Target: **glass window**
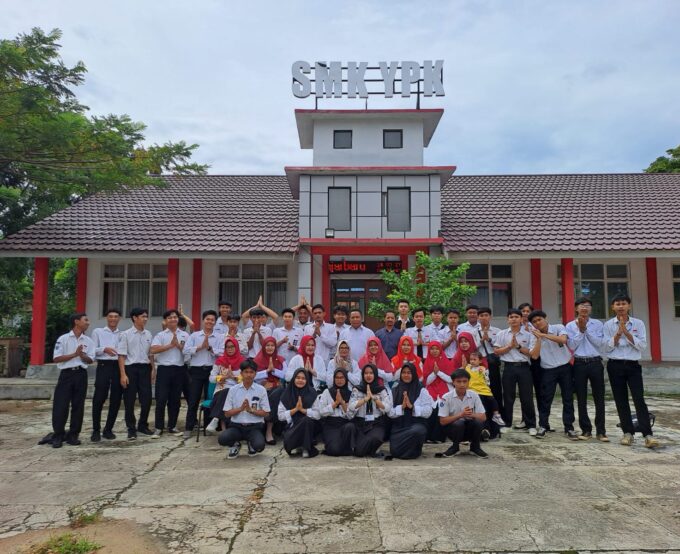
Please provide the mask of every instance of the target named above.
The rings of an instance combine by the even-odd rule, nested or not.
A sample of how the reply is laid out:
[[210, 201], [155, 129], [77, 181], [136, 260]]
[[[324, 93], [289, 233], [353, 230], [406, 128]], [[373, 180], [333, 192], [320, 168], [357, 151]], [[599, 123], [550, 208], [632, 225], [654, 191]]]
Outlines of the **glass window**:
[[246, 264], [240, 265], [236, 264], [226, 265], [219, 265], [218, 294], [219, 298], [231, 302], [234, 312], [239, 313], [257, 303], [261, 294], [265, 304], [275, 311], [279, 312], [288, 305], [287, 300], [287, 272], [288, 266], [284, 264]]
[[672, 269], [673, 280], [674, 279], [680, 279], [680, 264], [673, 264]]
[[121, 278], [121, 279], [125, 277], [125, 265], [104, 265], [104, 277], [107, 278]]
[[502, 315], [513, 306], [513, 287], [512, 274], [513, 270], [512, 265], [471, 264], [466, 274], [466, 284], [477, 286], [476, 294], [469, 299], [469, 303], [490, 307], [495, 314]]
[[264, 264], [244, 264], [242, 267], [242, 277], [245, 279], [264, 279]]
[[332, 187], [328, 189], [328, 227], [337, 231], [346, 231], [351, 230], [351, 189], [348, 187]]
[[103, 280], [102, 316], [111, 308], [122, 309], [126, 315], [133, 307], [140, 307], [148, 310], [151, 317], [160, 317], [166, 309], [167, 291], [167, 264], [136, 264], [126, 264], [104, 265]]
[[240, 275], [240, 265], [219, 265], [219, 278], [224, 279], [228, 278], [239, 279]]
[[676, 281], [673, 283], [674, 301], [674, 315], [676, 318], [680, 318], [680, 281]]
[[399, 129], [387, 129], [383, 131], [383, 148], [388, 149], [399, 149], [403, 148], [403, 130]]
[[333, 143], [334, 149], [352, 149], [352, 130], [334, 130]]
[[410, 201], [410, 188], [388, 188], [387, 193], [387, 231], [411, 231]]
[[[624, 264], [574, 264], [574, 291], [575, 297], [585, 296], [592, 300], [592, 317], [599, 319], [606, 319], [612, 315], [609, 308], [612, 298], [617, 294], [622, 292], [627, 294], [629, 289], [628, 276], [628, 266]], [[558, 264], [558, 309], [561, 313], [561, 269]]]

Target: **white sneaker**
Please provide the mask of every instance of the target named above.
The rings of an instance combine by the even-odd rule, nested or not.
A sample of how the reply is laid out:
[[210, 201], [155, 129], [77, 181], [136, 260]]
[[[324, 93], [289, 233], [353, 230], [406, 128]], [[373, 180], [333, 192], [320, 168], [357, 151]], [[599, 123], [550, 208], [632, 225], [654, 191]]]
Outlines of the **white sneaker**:
[[537, 429], [533, 427], [531, 428], [529, 428], [529, 435], [535, 437], [537, 434]]
[[503, 434], [505, 434], [511, 431], [511, 428], [507, 426], [503, 426], [500, 428], [500, 432]]
[[217, 418], [213, 418], [210, 423], [206, 426], [206, 432], [213, 433], [216, 431], [219, 424], [219, 419]]
[[301, 447], [299, 448], [294, 449], [291, 451], [291, 455], [299, 455], [303, 453], [303, 449]]
[[302, 458], [309, 458], [310, 456], [309, 452], [307, 450], [303, 450], [302, 454]]
[[496, 413], [498, 414], [493, 415], [492, 420], [494, 422], [501, 427], [505, 427], [505, 423], [503, 419], [500, 414]]
[[158, 439], [160, 438], [162, 434], [162, 430], [156, 428], [152, 436], [151, 435], [151, 439]]

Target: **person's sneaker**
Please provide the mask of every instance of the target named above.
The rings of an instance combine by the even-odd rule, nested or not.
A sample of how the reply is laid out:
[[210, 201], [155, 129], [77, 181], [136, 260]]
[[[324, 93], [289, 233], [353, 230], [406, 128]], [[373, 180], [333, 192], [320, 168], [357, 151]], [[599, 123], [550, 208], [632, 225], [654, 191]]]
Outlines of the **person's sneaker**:
[[154, 434], [154, 433], [148, 426], [146, 427], [140, 427], [138, 428], [138, 432], [144, 435], [150, 436]]
[[300, 448], [296, 448], [291, 451], [291, 455], [301, 455], [303, 451], [303, 448], [299, 447]]
[[114, 440], [116, 439], [116, 435], [110, 430], [107, 430], [105, 429], [102, 434], [102, 437], [108, 440]]
[[610, 440], [606, 434], [597, 434], [596, 438], [597, 438], [598, 441], [607, 443], [611, 441]]
[[586, 441], [591, 439], [592, 437], [592, 433], [590, 432], [583, 432], [578, 436], [579, 440], [581, 440]]
[[211, 433], [217, 432], [216, 431], [219, 424], [219, 419], [214, 417], [206, 427], [206, 432]]
[[[250, 445], [252, 444], [248, 443], [248, 449], [247, 447], [248, 452], [248, 456], [251, 457], [255, 456], [259, 453]], [[304, 450], [303, 452], [303, 458], [304, 456]]]
[[[302, 454], [302, 458], [309, 458], [310, 456], [309, 452], [307, 450], [303, 450]], [[250, 449], [249, 451], [249, 456], [250, 454]]]
[[100, 431], [96, 430], [95, 429], [92, 433], [91, 438], [90, 437], [91, 442], [100, 442], [101, 440], [101, 436]]
[[660, 446], [660, 442], [651, 435], [648, 435], [644, 437], [645, 443], [645, 447], [650, 448], [655, 448]]
[[159, 439], [161, 436], [163, 432], [163, 431], [159, 429], [155, 429], [151, 437], [151, 439]]
[[628, 433], [624, 434], [620, 441], [620, 444], [626, 446], [630, 446], [634, 443], [634, 438], [632, 434]]
[[241, 447], [241, 443], [237, 441], [230, 449], [227, 456], [227, 459], [234, 459], [238, 457]]
[[61, 448], [63, 443], [63, 439], [60, 437], [54, 437], [51, 443], [53, 448]]
[[193, 433], [192, 431], [187, 429], [183, 433], [183, 439], [189, 439], [192, 437]]
[[537, 434], [537, 429], [533, 427], [531, 428], [529, 428], [528, 432], [530, 436], [536, 436]]
[[503, 434], [508, 433], [511, 429], [511, 427], [507, 426], [502, 426], [500, 429], [501, 434]]
[[514, 425], [514, 429], [518, 429], [518, 430], [522, 429], [526, 429], [527, 427], [526, 423], [523, 421], [522, 421], [519, 423]]
[[546, 434], [546, 429], [539, 427], [536, 431], [535, 435], [534, 435], [537, 439], [541, 439], [545, 438]]
[[452, 457], [456, 456], [460, 453], [460, 449], [458, 445], [454, 444], [446, 450], [442, 455], [444, 457]]
[[501, 427], [505, 427], [505, 423], [503, 419], [499, 413], [493, 415], [492, 420], [494, 422]]
[[81, 441], [76, 437], [69, 437], [65, 440], [66, 444], [73, 446], [77, 446], [81, 445]]
[[490, 433], [488, 429], [483, 429], [481, 433], [481, 439], [484, 441], [488, 441], [490, 438]]
[[569, 440], [573, 441], [577, 441], [580, 440], [578, 435], [575, 430], [568, 430], [564, 432], [566, 433], [565, 434]]
[[171, 435], [176, 435], [181, 433], [181, 431], [175, 427], [176, 428], [169, 429], [168, 432]]
[[470, 453], [478, 457], [478, 458], [487, 459], [488, 455], [485, 451], [480, 448], [482, 447], [478, 447], [476, 448], [472, 448], [470, 449]]
[[137, 436], [137, 434], [135, 430], [129, 429], [127, 435], [128, 440], [136, 440]]

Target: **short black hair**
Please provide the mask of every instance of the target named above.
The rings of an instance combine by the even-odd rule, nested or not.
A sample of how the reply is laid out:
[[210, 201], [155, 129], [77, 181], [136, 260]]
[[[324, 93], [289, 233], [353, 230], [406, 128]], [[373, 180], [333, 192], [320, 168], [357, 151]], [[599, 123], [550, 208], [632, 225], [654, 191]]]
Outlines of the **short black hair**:
[[79, 313], [74, 313], [69, 316], [69, 322], [71, 327], [74, 327], [76, 321], [79, 320], [87, 315], [85, 312], [77, 312]]
[[225, 305], [230, 307], [231, 308], [233, 307], [232, 303], [226, 300], [220, 300], [218, 303], [218, 308], [221, 306]]
[[117, 308], [110, 308], [106, 310], [105, 315], [106, 316], [107, 316], [112, 313], [116, 313], [119, 316], [123, 315], [122, 314], [121, 310]]
[[454, 308], [449, 308], [447, 311], [447, 316], [452, 313], [457, 315], [459, 316], [461, 315], [459, 310]]
[[384, 317], [391, 313], [392, 314], [396, 317], [396, 313], [395, 311], [391, 309], [387, 309], [384, 313]]
[[239, 367], [241, 371], [248, 369], [252, 370], [253, 372], [257, 372], [257, 365], [255, 361], [251, 358], [248, 358], [241, 362], [241, 363]]
[[526, 302], [520, 304], [519, 305], [517, 308], [520, 311], [526, 307], [533, 311], [534, 309], [534, 308], [530, 303]]
[[505, 314], [509, 317], [511, 315], [517, 315], [522, 316], [521, 310], [520, 309], [510, 308], [507, 312], [507, 314]]
[[218, 315], [216, 311], [211, 309], [207, 310], [205, 310], [202, 314], [201, 318], [202, 320], [206, 318], [207, 316], [211, 315], [215, 317], [216, 320], [218, 316]]
[[629, 295], [625, 293], [617, 293], [611, 300], [610, 304], [612, 304], [618, 301], [624, 301], [628, 303], [631, 303], [632, 301]]
[[430, 314], [437, 312], [441, 313], [443, 314], [445, 309], [443, 306], [437, 305], [432, 305], [429, 310]]
[[316, 304], [312, 306], [312, 311], [316, 309], [320, 309], [325, 312], [325, 309], [323, 305], [321, 304]]
[[142, 314], [147, 314], [148, 316], [148, 309], [139, 307], [135, 307], [130, 310], [130, 319], [134, 321], [134, 318], [137, 317], [144, 315]]
[[588, 304], [592, 307], [592, 301], [590, 298], [583, 296], [584, 297], [580, 297], [575, 300], [574, 305], [575, 307], [581, 304], [587, 303]]
[[458, 368], [453, 372], [451, 376], [452, 380], [454, 380], [458, 378], [464, 378], [468, 380], [469, 382], [470, 378], [470, 374], [466, 369], [462, 368]]
[[490, 307], [487, 307], [486, 306], [478, 308], [478, 315], [484, 314], [485, 313], [489, 313], [487, 314], [492, 315], [492, 311]]
[[363, 314], [360, 309], [356, 308], [355, 309], [351, 309], [349, 312], [351, 316], [351, 313], [359, 313], [362, 318], [363, 318]]
[[397, 306], [402, 303], [405, 303], [410, 306], [410, 302], [407, 299], [403, 298], [397, 301]]
[[414, 318], [417, 313], [422, 312], [424, 316], [425, 314], [425, 309], [423, 308], [417, 308], [413, 310], [411, 315], [412, 315]]
[[179, 319], [180, 315], [180, 314], [178, 310], [176, 309], [168, 309], [170, 310], [166, 310], [162, 315], [162, 318], [165, 319], [174, 313]]
[[473, 356], [477, 356], [480, 360], [482, 357], [481, 353], [477, 350], [476, 350], [469, 352], [468, 357], [470, 358]]
[[265, 311], [259, 308], [253, 308], [249, 310], [249, 315], [252, 317], [265, 315]]
[[528, 319], [531, 323], [535, 317], [537, 317], [547, 318], [547, 314], [544, 311], [540, 310], [534, 310], [529, 314]]
[[469, 310], [473, 309], [479, 312], [480, 309], [478, 305], [474, 304], [470, 304], [465, 307], [465, 312], [467, 312]]
[[348, 309], [344, 306], [340, 305], [336, 305], [333, 309], [333, 314], [335, 314], [339, 312], [343, 313], [346, 315], [348, 315]]
[[241, 316], [240, 315], [235, 313], [232, 313], [227, 316], [227, 321], [237, 321], [237, 322], [241, 320]]
[[282, 317], [285, 313], [289, 313], [293, 315], [294, 318], [295, 316], [295, 311], [290, 308], [285, 308], [281, 311], [281, 315]]
[[184, 316], [180, 316], [178, 322], [178, 327], [182, 328], [182, 329], [186, 328], [188, 324], [186, 319]]

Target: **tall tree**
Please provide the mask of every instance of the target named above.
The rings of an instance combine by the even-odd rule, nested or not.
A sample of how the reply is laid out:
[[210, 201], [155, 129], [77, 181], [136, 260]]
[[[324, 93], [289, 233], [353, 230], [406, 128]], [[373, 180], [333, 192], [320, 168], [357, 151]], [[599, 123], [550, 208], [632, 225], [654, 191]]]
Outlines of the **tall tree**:
[[680, 173], [680, 146], [666, 151], [667, 156], [660, 156], [649, 165], [644, 171], [648, 173]]

